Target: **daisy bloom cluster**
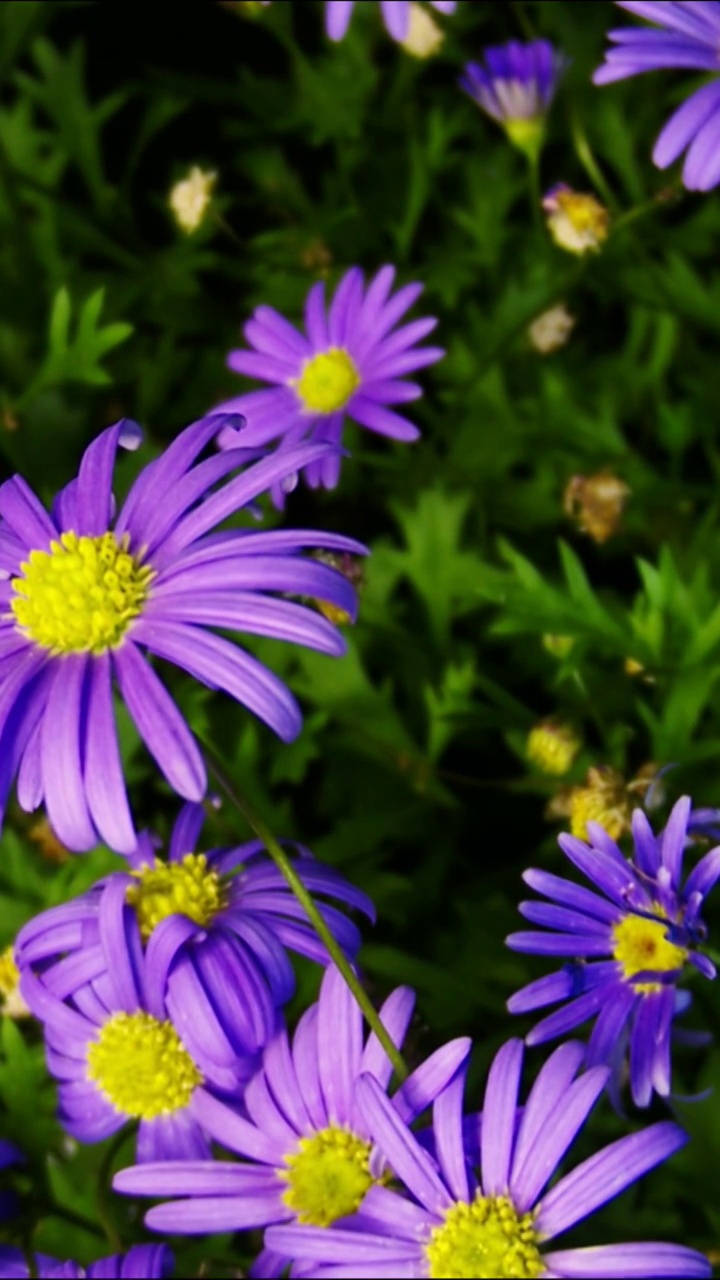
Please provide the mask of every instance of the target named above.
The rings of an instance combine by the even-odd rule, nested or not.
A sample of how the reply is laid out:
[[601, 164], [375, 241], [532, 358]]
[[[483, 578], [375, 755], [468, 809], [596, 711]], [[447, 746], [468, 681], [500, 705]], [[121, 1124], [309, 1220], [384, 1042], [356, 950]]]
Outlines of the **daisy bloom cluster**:
[[700, 914], [704, 900], [720, 876], [720, 848], [714, 848], [701, 859], [683, 882], [683, 860], [692, 805], [686, 796], [676, 803], [664, 831], [656, 837], [643, 810], [636, 809], [632, 821], [634, 853], [628, 860], [613, 839], [595, 821], [587, 824], [589, 844], [567, 834], [559, 837], [560, 849], [593, 885], [592, 890], [545, 871], [533, 869], [524, 872], [525, 881], [549, 901], [520, 903], [521, 914], [544, 930], [512, 933], [506, 941], [513, 950], [567, 960], [559, 971], [531, 983], [509, 999], [508, 1009], [517, 1015], [558, 1003], [563, 1007], [542, 1019], [526, 1038], [530, 1045], [561, 1037], [583, 1023], [595, 1019], [588, 1050], [588, 1065], [610, 1064], [620, 1071], [628, 1048], [632, 1098], [638, 1107], [648, 1106], [654, 1092], [667, 1097], [671, 1084], [671, 1031], [674, 1016], [688, 1001], [676, 986], [689, 965], [710, 980], [715, 977], [715, 965], [698, 949], [707, 934]]
[[[364, 1041], [361, 1014], [344, 980], [332, 966], [325, 974], [318, 1003], [303, 1013], [291, 1042], [282, 1027], [263, 1053], [262, 1067], [244, 1091], [242, 1116], [230, 1105], [218, 1101], [205, 1115], [218, 1144], [241, 1159], [216, 1163], [197, 1161], [145, 1164], [121, 1171], [114, 1179], [114, 1189], [127, 1194], [174, 1198], [148, 1211], [146, 1225], [158, 1231], [185, 1234], [240, 1230], [287, 1222], [309, 1224], [323, 1229], [357, 1211], [372, 1188], [384, 1185], [396, 1173], [373, 1144], [372, 1132], [358, 1103], [359, 1080], [368, 1077], [385, 1097], [392, 1078], [392, 1065], [374, 1034]], [[467, 1058], [471, 1042], [463, 1037], [441, 1048], [410, 1075], [388, 1104], [397, 1117], [410, 1123], [435, 1100]], [[397, 988], [382, 1006], [379, 1017], [395, 1045], [401, 1048], [415, 1002], [409, 988]], [[295, 1251], [269, 1248], [262, 1253], [252, 1268], [255, 1276], [281, 1276]]]
[[523, 1107], [518, 1106], [523, 1056], [522, 1043], [512, 1039], [499, 1050], [490, 1068], [480, 1119], [469, 1126], [463, 1115], [465, 1071], [462, 1066], [433, 1104], [432, 1153], [421, 1143], [370, 1074], [361, 1075], [356, 1088], [357, 1108], [379, 1151], [393, 1171], [395, 1188], [372, 1185], [356, 1215], [324, 1230], [308, 1225], [274, 1227], [265, 1234], [268, 1248], [297, 1259], [292, 1275], [327, 1280], [420, 1277], [615, 1277], [707, 1276], [712, 1273], [707, 1258], [681, 1245], [641, 1243], [565, 1249], [554, 1248], [554, 1239], [594, 1212], [686, 1143], [686, 1134], [674, 1123], [660, 1122], [611, 1144], [575, 1167], [548, 1190], [547, 1185], [589, 1115], [606, 1082], [607, 1070], [596, 1067], [576, 1077], [583, 1058], [582, 1047], [569, 1042], [546, 1061]]

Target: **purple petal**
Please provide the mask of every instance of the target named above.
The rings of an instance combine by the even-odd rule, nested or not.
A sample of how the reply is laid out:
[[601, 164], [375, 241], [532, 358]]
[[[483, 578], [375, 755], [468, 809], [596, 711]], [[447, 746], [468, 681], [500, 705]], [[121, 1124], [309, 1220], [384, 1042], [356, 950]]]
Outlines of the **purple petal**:
[[565, 1094], [558, 1102], [530, 1148], [522, 1164], [514, 1163], [511, 1188], [513, 1202], [519, 1212], [524, 1213], [531, 1209], [577, 1135], [608, 1081], [610, 1070], [604, 1067], [597, 1067], [586, 1072], [566, 1089]]
[[529, 1032], [526, 1041], [528, 1045], [536, 1045], [565, 1034], [596, 1014], [603, 1005], [608, 993], [607, 985], [599, 987], [571, 1001], [563, 1008], [543, 1019]]
[[263, 1066], [268, 1084], [273, 1094], [276, 1103], [298, 1135], [307, 1133], [314, 1127], [304, 1102], [302, 1093], [295, 1071], [286, 1030], [283, 1026], [265, 1048], [263, 1056]]
[[715, 110], [703, 123], [688, 150], [683, 170], [683, 183], [690, 190], [705, 191], [716, 185], [719, 179], [720, 163], [718, 159], [718, 151], [720, 139], [720, 93], [716, 100]]
[[245, 335], [251, 343], [269, 354], [282, 350], [305, 360], [313, 354], [310, 344], [302, 334], [272, 307], [262, 305], [256, 308], [252, 318], [245, 327]]
[[335, 656], [344, 654], [347, 647], [344, 638], [332, 624], [313, 610], [289, 601], [264, 599], [250, 592], [208, 591], [201, 596], [188, 592], [178, 592], [154, 601], [152, 609], [145, 612], [147, 621], [177, 622], [239, 630], [251, 634], [263, 635], [304, 646]]
[[612, 949], [607, 931], [600, 935], [592, 933], [584, 937], [578, 934], [546, 934], [527, 931], [521, 931], [510, 935], [505, 940], [507, 946], [514, 950], [525, 953], [555, 956], [579, 957], [609, 955]]
[[101, 941], [107, 960], [107, 970], [113, 987], [117, 1009], [130, 1013], [136, 1012], [141, 1006], [141, 989], [133, 964], [139, 969], [142, 964], [142, 953], [137, 922], [132, 909], [124, 907], [128, 888], [133, 882], [131, 877], [120, 874], [109, 878], [100, 900], [98, 920]]
[[126, 1168], [115, 1174], [112, 1185], [114, 1190], [123, 1194], [139, 1196], [198, 1196], [244, 1196], [255, 1191], [268, 1192], [278, 1185], [275, 1171], [229, 1162], [184, 1159], [176, 1162], [160, 1161]]
[[[341, 1267], [346, 1263], [373, 1269], [373, 1276], [378, 1264], [422, 1257], [422, 1246], [418, 1243], [400, 1239], [394, 1239], [385, 1235], [373, 1235], [335, 1228], [317, 1228], [306, 1226], [273, 1227], [265, 1236], [267, 1246], [288, 1257], [304, 1259], [310, 1257], [316, 1262], [338, 1263]], [[356, 1274], [367, 1276], [369, 1271], [363, 1270]]]
[[102, 838], [115, 852], [128, 855], [134, 851], [137, 841], [130, 812], [124, 780], [113, 707], [111, 679], [111, 659], [107, 653], [94, 656], [88, 667], [88, 699], [84, 778], [86, 797], [90, 816]]
[[656, 878], [660, 865], [660, 841], [655, 837], [646, 814], [642, 809], [638, 808], [633, 812], [632, 823], [632, 829], [635, 848], [635, 861], [639, 868], [652, 878]]
[[382, 13], [387, 31], [396, 41], [401, 41], [406, 38], [409, 26], [410, 16], [410, 7], [409, 0], [380, 0]]
[[[354, 619], [357, 608], [357, 596], [350, 583], [337, 570], [312, 560], [288, 555], [282, 556], [247, 555], [219, 556], [199, 552], [197, 556], [185, 558], [171, 574], [165, 575], [155, 589], [144, 616], [151, 621], [154, 612], [181, 604], [192, 594], [199, 605], [208, 593], [231, 592], [242, 600], [263, 605], [263, 597], [250, 594], [256, 592], [281, 591], [330, 601], [350, 614]], [[238, 617], [231, 625], [242, 628], [245, 620]]]
[[568, 968], [546, 976], [532, 982], [514, 994], [507, 1002], [508, 1011], [513, 1014], [521, 1014], [566, 999], [573, 994], [575, 983], [573, 972]]
[[720, 847], [717, 847], [706, 854], [689, 875], [685, 885], [683, 896], [687, 902], [695, 894], [705, 897], [720, 877]]
[[515, 1146], [510, 1182], [514, 1186], [517, 1172], [529, 1158], [551, 1115], [571, 1084], [584, 1060], [584, 1046], [575, 1042], [568, 1042], [554, 1051], [542, 1067], [532, 1088], [523, 1111]]
[[170, 1113], [161, 1115], [152, 1120], [141, 1120], [138, 1131], [136, 1153], [138, 1163], [150, 1163], [158, 1161], [175, 1161], [193, 1159], [211, 1160], [210, 1148], [199, 1126], [186, 1107]]
[[544, 1237], [551, 1238], [570, 1228], [608, 1201], [612, 1199], [656, 1165], [683, 1147], [688, 1142], [688, 1135], [672, 1122], [659, 1122], [640, 1132], [621, 1138], [585, 1161], [557, 1184], [542, 1201], [535, 1224], [536, 1230]]
[[392, 1102], [395, 1109], [402, 1120], [409, 1125], [432, 1103], [466, 1061], [472, 1046], [472, 1041], [467, 1037], [460, 1037], [439, 1048], [417, 1068], [410, 1075], [393, 1097]]
[[408, 443], [417, 440], [420, 435], [420, 430], [406, 419], [359, 394], [354, 396], [348, 408], [349, 416], [365, 427], [387, 437]]
[[0, 515], [4, 518], [19, 541], [29, 550], [47, 550], [51, 541], [58, 539], [58, 531], [50, 517], [26, 482], [17, 474], [0, 486]]
[[399, 1117], [395, 1108], [373, 1077], [366, 1075], [359, 1078], [356, 1085], [358, 1105], [369, 1130], [388, 1164], [397, 1178], [405, 1184], [413, 1196], [431, 1212], [439, 1216], [450, 1207], [451, 1199], [427, 1153], [420, 1147], [416, 1139]]
[[326, 33], [331, 40], [338, 41], [343, 39], [347, 31], [352, 14], [354, 0], [327, 0], [325, 17]]
[[145, 970], [146, 980], [146, 989], [145, 994], [148, 1011], [161, 1021], [166, 1017], [165, 1002], [168, 975], [177, 953], [190, 939], [196, 936], [199, 930], [195, 922], [184, 916], [172, 915], [161, 921], [154, 930], [147, 945]]
[[94, 440], [84, 453], [80, 467], [74, 497], [76, 511], [77, 527], [73, 530], [80, 535], [98, 536], [107, 532], [112, 516], [112, 479], [117, 448], [136, 450], [143, 438], [142, 430], [137, 423], [129, 419], [122, 419], [113, 426], [106, 429]]
[[[411, 1019], [415, 1003], [415, 994], [409, 987], [399, 987], [394, 990], [384, 1003], [379, 1012], [380, 1021], [385, 1028], [396, 1048], [400, 1050]], [[373, 1075], [380, 1085], [386, 1089], [392, 1076], [393, 1066], [374, 1032], [369, 1037], [362, 1054], [359, 1071]]]
[[62, 1002], [51, 996], [45, 987], [29, 970], [25, 970], [20, 977], [19, 992], [33, 1013], [41, 1022], [46, 1023], [53, 1033], [64, 1042], [71, 1042], [63, 1046], [68, 1054], [78, 1041], [80, 1045], [86, 1045], [89, 1039], [93, 1036], [95, 1028], [81, 1015], [75, 1012]]
[[185, 798], [195, 801], [202, 800], [208, 785], [202, 756], [178, 708], [143, 656], [132, 642], [126, 640], [122, 647], [114, 651], [113, 660], [121, 693], [144, 743], [171, 787]]
[[621, 981], [612, 989], [608, 989], [590, 1038], [587, 1057], [587, 1065], [591, 1067], [611, 1062], [628, 1020], [637, 1001], [642, 998], [638, 996], [632, 984]]
[[630, 1047], [630, 1075], [633, 1100], [638, 1107], [647, 1107], [652, 1099], [654, 1066], [657, 1049], [657, 1038], [662, 1012], [660, 993], [646, 993], [639, 1002], [633, 1022]]
[[195, 1091], [192, 1101], [193, 1115], [212, 1138], [223, 1146], [247, 1158], [266, 1165], [282, 1167], [282, 1160], [285, 1153], [276, 1143], [200, 1086]]
[[323, 978], [318, 1006], [317, 1047], [320, 1078], [327, 1114], [331, 1124], [349, 1125], [352, 1113], [356, 1083], [359, 1071], [363, 1045], [363, 1024], [361, 1012], [345, 980], [335, 966], [329, 966]]
[[617, 1245], [610, 1245], [550, 1252], [543, 1255], [544, 1266], [552, 1273], [570, 1280], [603, 1280], [618, 1277], [618, 1280], [632, 1280], [636, 1278], [687, 1277], [710, 1277], [713, 1269], [707, 1258], [694, 1250], [678, 1245], [658, 1243], [626, 1243]]
[[195, 851], [205, 820], [205, 811], [202, 805], [195, 803], [187, 803], [181, 807], [172, 831], [168, 848], [168, 857], [171, 862], [181, 861], [187, 854]]
[[583, 913], [552, 904], [532, 901], [524, 901], [519, 904], [518, 911], [532, 923], [553, 929], [563, 930], [572, 934], [587, 934], [601, 936], [608, 940], [608, 927], [606, 922], [596, 920], [587, 916]]
[[189, 625], [152, 622], [144, 619], [135, 627], [135, 637], [158, 656], [179, 666], [211, 689], [221, 689], [253, 712], [273, 729], [283, 741], [290, 741], [300, 733], [302, 721], [297, 703], [285, 685], [260, 662], [225, 639]]
[[463, 1139], [463, 1102], [467, 1068], [465, 1063], [435, 1101], [433, 1111], [433, 1127], [435, 1138], [436, 1157], [446, 1184], [457, 1201], [470, 1202], [470, 1194]]
[[82, 772], [83, 745], [82, 738], [85, 723], [84, 702], [87, 667], [92, 660], [87, 654], [67, 654], [56, 664], [44, 714], [41, 747], [44, 790], [49, 819], [62, 842], [73, 851], [85, 851], [97, 843], [97, 834], [88, 809]]
[[321, 351], [331, 346], [326, 318], [325, 299], [325, 286], [323, 281], [318, 281], [309, 291], [306, 299], [304, 317], [306, 330], [311, 344], [316, 351]]
[[279, 1189], [255, 1195], [247, 1192], [242, 1196], [216, 1198], [204, 1197], [159, 1205], [149, 1210], [144, 1219], [148, 1227], [159, 1232], [174, 1234], [212, 1234], [260, 1228], [282, 1221], [292, 1216], [292, 1211], [286, 1208]]
[[243, 1106], [252, 1122], [287, 1154], [297, 1150], [298, 1134], [288, 1123], [270, 1092], [267, 1081], [263, 1072], [259, 1072], [251, 1080], [245, 1090], [243, 1097]]
[[[661, 838], [661, 864], [669, 872], [670, 882], [673, 887], [678, 887], [682, 868], [682, 861], [687, 832], [688, 821], [692, 803], [690, 797], [684, 795], [674, 805]], [[717, 103], [720, 107], [720, 96]]]
[[487, 1196], [504, 1195], [508, 1193], [518, 1101], [518, 1096], [523, 1060], [523, 1045], [521, 1040], [509, 1040], [497, 1053], [491, 1066], [484, 1096], [483, 1113], [484, 1119], [481, 1132], [481, 1170], [483, 1194]]
[[303, 1014], [294, 1033], [292, 1052], [294, 1071], [298, 1082], [303, 1103], [308, 1112], [313, 1127], [319, 1130], [328, 1126], [328, 1119], [320, 1079], [317, 1046], [318, 1005], [313, 1005]]

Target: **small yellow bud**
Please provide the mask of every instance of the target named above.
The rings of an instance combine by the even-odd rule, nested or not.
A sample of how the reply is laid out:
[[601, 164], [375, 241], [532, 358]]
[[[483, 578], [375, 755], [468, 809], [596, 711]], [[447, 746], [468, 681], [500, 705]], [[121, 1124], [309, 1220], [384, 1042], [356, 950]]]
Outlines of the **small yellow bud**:
[[527, 739], [526, 752], [529, 760], [545, 773], [559, 776], [566, 773], [570, 768], [577, 755], [581, 745], [581, 740], [570, 725], [548, 720], [536, 725], [531, 731]]
[[592, 194], [576, 192], [565, 184], [558, 184], [547, 193], [542, 202], [542, 206], [547, 216], [547, 224], [550, 234], [557, 245], [567, 251], [580, 256], [599, 250], [609, 233], [610, 216], [608, 211]]
[[617, 532], [626, 503], [631, 491], [625, 483], [608, 470], [603, 470], [591, 476], [573, 476], [566, 486], [563, 501], [565, 512], [574, 519], [580, 529], [598, 543], [603, 543]]
[[186, 178], [176, 183], [170, 191], [169, 204], [178, 225], [186, 234], [191, 234], [201, 225], [210, 203], [213, 189], [217, 180], [217, 173], [203, 170], [195, 165]]
[[410, 5], [408, 30], [406, 36], [400, 43], [407, 53], [419, 59], [429, 58], [438, 52], [445, 38], [444, 32], [429, 13], [418, 3], [413, 1]]
[[72, 856], [67, 847], [62, 844], [53, 831], [47, 818], [43, 816], [30, 827], [27, 834], [30, 841], [36, 845], [42, 858], [51, 863], [62, 865], [68, 861]]
[[534, 320], [528, 329], [528, 337], [533, 348], [541, 354], [550, 354], [562, 348], [567, 342], [576, 322], [575, 317], [571, 315], [564, 302], [544, 312]]

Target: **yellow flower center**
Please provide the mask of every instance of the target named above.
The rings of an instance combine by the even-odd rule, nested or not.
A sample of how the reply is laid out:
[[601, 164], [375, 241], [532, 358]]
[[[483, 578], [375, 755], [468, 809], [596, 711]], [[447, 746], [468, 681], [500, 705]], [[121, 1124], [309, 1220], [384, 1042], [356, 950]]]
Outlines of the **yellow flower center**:
[[295, 1152], [284, 1157], [289, 1170], [279, 1175], [290, 1184], [282, 1200], [297, 1216], [299, 1222], [327, 1228], [338, 1219], [356, 1212], [370, 1187], [375, 1181], [369, 1169], [370, 1144], [349, 1131], [331, 1125], [307, 1138], [301, 1138]]
[[469, 1280], [481, 1276], [504, 1278], [535, 1278], [546, 1270], [538, 1248], [538, 1238], [533, 1225], [533, 1215], [529, 1213], [520, 1215], [508, 1197], [484, 1197], [478, 1193], [472, 1205], [459, 1201], [447, 1211], [444, 1223], [433, 1231], [425, 1249], [431, 1280]]
[[555, 194], [556, 209], [550, 214], [547, 225], [557, 245], [571, 252], [580, 255], [590, 252], [596, 252], [609, 235], [609, 212], [593, 195], [571, 191], [560, 191]]
[[159, 923], [170, 915], [182, 914], [204, 927], [210, 924], [216, 915], [226, 904], [225, 890], [220, 877], [214, 870], [208, 870], [206, 855], [189, 853], [179, 862], [167, 864], [156, 858], [154, 866], [132, 872], [138, 883], [129, 887], [126, 900], [135, 909], [142, 938], [147, 941]]
[[101, 653], [120, 645], [131, 622], [142, 611], [154, 571], [129, 552], [129, 534], [119, 541], [109, 532], [101, 536], [81, 536], [69, 531], [61, 535], [60, 540], [51, 542], [49, 551], [31, 550], [28, 561], [21, 564], [22, 575], [12, 580], [14, 595], [10, 607], [21, 630], [38, 645], [57, 654], [80, 652]]
[[[687, 958], [687, 952], [667, 939], [666, 934], [668, 925], [662, 921], [650, 920], [640, 916], [629, 914], [613, 927], [614, 957], [622, 966], [624, 979], [631, 981], [639, 972], [669, 972], [682, 968]], [[634, 983], [636, 990], [647, 994], [661, 989], [661, 983]]]
[[304, 365], [299, 379], [291, 381], [306, 410], [315, 413], [329, 414], [344, 408], [361, 382], [361, 378], [351, 357], [344, 349], [334, 347], [309, 359]]
[[203, 1077], [183, 1045], [171, 1023], [159, 1021], [145, 1011], [131, 1014], [118, 1013], [102, 1026], [98, 1040], [89, 1045], [87, 1055], [87, 1074], [117, 1110], [131, 1117], [150, 1119], [179, 1110], [187, 1106], [195, 1088], [203, 1082]]

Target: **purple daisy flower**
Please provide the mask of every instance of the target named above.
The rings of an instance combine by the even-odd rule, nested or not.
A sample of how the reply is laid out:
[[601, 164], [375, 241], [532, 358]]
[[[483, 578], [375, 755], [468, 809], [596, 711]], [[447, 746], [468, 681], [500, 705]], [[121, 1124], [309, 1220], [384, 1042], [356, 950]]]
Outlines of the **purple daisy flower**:
[[[407, 36], [410, 22], [411, 0], [380, 0], [380, 7], [384, 23], [389, 35], [396, 41], [403, 41]], [[328, 37], [336, 42], [343, 39], [349, 27], [355, 0], [327, 0], [325, 23]], [[452, 14], [456, 8], [456, 0], [430, 0], [431, 6], [443, 14]]]
[[[617, 46], [607, 51], [605, 64], [596, 71], [593, 78], [596, 84], [605, 84], [656, 69], [685, 69], [720, 72], [720, 2], [678, 2], [640, 3], [617, 0], [621, 7], [656, 24], [661, 29], [627, 28], [610, 31], [608, 36]], [[659, 135], [653, 151], [653, 161], [661, 169], [666, 168], [687, 150], [683, 171], [683, 184], [690, 190], [707, 191], [720, 183], [720, 78], [696, 90], [672, 116]]]
[[[130, 1121], [138, 1121], [136, 1156], [139, 1161], [210, 1158], [208, 1135], [203, 1119], [203, 1108], [216, 1092], [239, 1093], [257, 1068], [258, 1059], [236, 1055], [233, 1069], [212, 1059], [213, 1044], [207, 1047], [201, 1070], [192, 1053], [193, 1045], [184, 1041], [186, 1028], [192, 1023], [194, 1007], [202, 1017], [202, 1001], [185, 1009], [181, 1034], [168, 1017], [165, 1001], [165, 973], [160, 955], [143, 954], [137, 933], [133, 949], [118, 947], [109, 968], [103, 944], [87, 945], [47, 970], [40, 978], [26, 968], [19, 985], [30, 1010], [43, 1024], [48, 1071], [58, 1082], [59, 1118], [67, 1132], [81, 1142], [92, 1143], [106, 1139]], [[272, 1028], [264, 1027], [266, 1041]]]
[[526, 43], [511, 41], [505, 45], [486, 48], [483, 55], [484, 65], [474, 62], [468, 63], [458, 83], [480, 108], [505, 128], [511, 140], [524, 149], [537, 147], [542, 139], [545, 117], [554, 97], [559, 80], [568, 62], [547, 40], [540, 39]]
[[695, 949], [707, 933], [699, 914], [704, 899], [720, 875], [720, 847], [703, 856], [682, 886], [682, 866], [691, 801], [685, 796], [675, 804], [664, 832], [656, 837], [643, 810], [636, 809], [632, 821], [635, 850], [631, 861], [598, 823], [587, 822], [590, 845], [565, 833], [558, 838], [562, 851], [601, 892], [597, 893], [539, 869], [524, 872], [524, 881], [551, 901], [520, 903], [523, 916], [553, 932], [519, 932], [508, 936], [507, 946], [521, 952], [570, 957], [572, 961], [557, 972], [529, 984], [507, 1001], [511, 1013], [523, 1013], [563, 1001], [566, 1006], [540, 1021], [526, 1038], [531, 1045], [562, 1036], [589, 1019], [596, 1017], [588, 1049], [588, 1065], [619, 1062], [629, 1036], [631, 1092], [637, 1106], [648, 1106], [654, 1091], [666, 1097], [670, 1090], [670, 1037], [673, 1015], [678, 1011], [676, 985], [688, 962], [708, 978], [716, 977], [714, 964]]
[[[81, 955], [100, 948], [107, 971], [117, 966], [119, 956], [131, 958], [144, 948], [155, 986], [163, 992], [164, 1007], [199, 1069], [223, 1088], [235, 1088], [238, 1058], [254, 1058], [276, 1029], [276, 1009], [288, 1001], [296, 989], [287, 947], [327, 966], [330, 958], [282, 875], [258, 842], [194, 853], [205, 815], [201, 805], [183, 806], [170, 838], [167, 863], [157, 857], [154, 841], [142, 835], [128, 873], [113, 873], [79, 898], [41, 913], [26, 925], [17, 939], [19, 968], [37, 968], [45, 984], [56, 966], [68, 971], [71, 956], [76, 958], [76, 983], [83, 983]], [[306, 889], [350, 905], [374, 919], [373, 902], [335, 871], [318, 864], [302, 846], [295, 867]], [[358, 952], [361, 938], [357, 927], [334, 905], [318, 904], [333, 935], [350, 958]], [[64, 994], [73, 994], [65, 981]]]
[[[219, 410], [241, 413], [248, 420], [241, 439], [251, 448], [281, 437], [282, 453], [305, 438], [339, 444], [345, 416], [379, 434], [405, 442], [417, 440], [420, 432], [411, 422], [387, 406], [414, 400], [422, 394], [421, 387], [403, 376], [438, 360], [445, 353], [441, 348], [416, 346], [438, 323], [434, 318], [419, 319], [397, 328], [398, 322], [423, 291], [421, 284], [408, 284], [390, 297], [396, 268], [384, 265], [365, 289], [363, 273], [356, 267], [344, 273], [330, 306], [326, 311], [323, 281], [311, 287], [305, 305], [306, 337], [269, 306], [258, 307], [243, 331], [252, 351], [236, 350], [228, 358], [228, 365], [237, 372], [275, 384], [273, 388], [243, 394], [221, 405]], [[312, 487], [337, 485], [341, 453], [328, 451], [304, 465], [305, 480]], [[285, 480], [293, 468], [279, 473], [272, 494], [277, 504], [282, 506]], [[220, 433], [218, 443], [224, 448], [237, 444], [237, 437], [226, 429]]]
[[423, 1148], [373, 1079], [364, 1075], [356, 1083], [357, 1107], [375, 1143], [407, 1195], [376, 1185], [369, 1190], [357, 1214], [345, 1224], [322, 1229], [300, 1225], [270, 1228], [266, 1245], [297, 1260], [292, 1275], [328, 1280], [350, 1280], [354, 1277], [383, 1278], [470, 1276], [645, 1277], [710, 1276], [708, 1259], [687, 1247], [664, 1244], [639, 1243], [544, 1252], [543, 1245], [584, 1219], [686, 1143], [687, 1135], [674, 1123], [662, 1122], [612, 1143], [567, 1174], [545, 1195], [544, 1189], [589, 1114], [606, 1081], [607, 1069], [595, 1068], [574, 1079], [583, 1058], [583, 1047], [570, 1042], [554, 1052], [541, 1070], [523, 1109], [517, 1106], [524, 1048], [516, 1039], [501, 1047], [489, 1071], [479, 1135], [481, 1170], [478, 1177], [468, 1166], [462, 1113], [465, 1071], [462, 1067], [434, 1103], [433, 1124], [436, 1160]]
[[[62, 1262], [46, 1255], [39, 1254], [35, 1256], [36, 1270], [32, 1273], [44, 1280], [163, 1280], [172, 1274], [174, 1262], [172, 1253], [166, 1245], [135, 1245], [124, 1254], [110, 1256], [84, 1267], [73, 1261]], [[0, 1246], [0, 1274], [10, 1280], [29, 1280], [30, 1274], [25, 1256], [20, 1249]]]
[[[380, 1185], [390, 1173], [382, 1154], [374, 1150], [367, 1122], [356, 1101], [359, 1076], [370, 1078], [384, 1098], [392, 1077], [392, 1065], [373, 1033], [363, 1045], [363, 1016], [339, 972], [331, 966], [323, 978], [319, 1001], [300, 1018], [291, 1049], [286, 1031], [280, 1030], [265, 1051], [262, 1069], [244, 1091], [245, 1119], [219, 1101], [203, 1100], [203, 1123], [218, 1143], [244, 1158], [242, 1162], [209, 1164], [200, 1162], [145, 1165], [121, 1171], [112, 1183], [117, 1191], [137, 1195], [184, 1197], [149, 1210], [145, 1223], [154, 1230], [185, 1234], [243, 1230], [286, 1221], [309, 1222], [323, 1227], [356, 1210], [371, 1187]], [[463, 1037], [444, 1046], [412, 1073], [387, 1104], [395, 1116], [409, 1123], [431, 1103], [466, 1059], [471, 1042]], [[414, 994], [402, 986], [389, 995], [379, 1014], [394, 1043], [400, 1048], [414, 1007]], [[280, 1276], [288, 1262], [287, 1253], [262, 1253], [250, 1273], [257, 1276]]]
[[[286, 741], [297, 735], [301, 724], [300, 710], [284, 684], [257, 660], [208, 628], [221, 628], [276, 637], [336, 655], [345, 651], [345, 641], [325, 618], [292, 600], [268, 598], [269, 591], [322, 598], [354, 615], [356, 594], [343, 576], [326, 565], [298, 554], [307, 546], [362, 553], [355, 541], [315, 531], [210, 531], [297, 468], [323, 460], [331, 450], [322, 444], [303, 445], [263, 459], [216, 488], [253, 456], [237, 447], [193, 465], [228, 417], [212, 415], [185, 429], [161, 456], [142, 470], [113, 520], [112, 475], [117, 447], [136, 448], [142, 435], [136, 424], [124, 421], [102, 432], [84, 454], [78, 477], [58, 495], [50, 516], [19, 475], [0, 486], [0, 759], [0, 807], [16, 774], [20, 806], [31, 812], [43, 801], [59, 839], [73, 851], [87, 850], [101, 838], [117, 852], [131, 854], [137, 842], [128, 804], [113, 710], [114, 681], [145, 744], [172, 788], [187, 800], [202, 800], [207, 783], [203, 757], [186, 723], [142, 650], [181, 667], [201, 683], [230, 695], [260, 717]], [[240, 439], [231, 425], [229, 444]]]

